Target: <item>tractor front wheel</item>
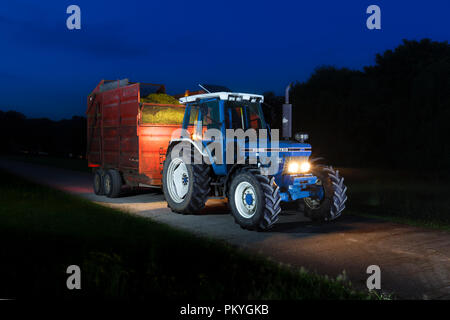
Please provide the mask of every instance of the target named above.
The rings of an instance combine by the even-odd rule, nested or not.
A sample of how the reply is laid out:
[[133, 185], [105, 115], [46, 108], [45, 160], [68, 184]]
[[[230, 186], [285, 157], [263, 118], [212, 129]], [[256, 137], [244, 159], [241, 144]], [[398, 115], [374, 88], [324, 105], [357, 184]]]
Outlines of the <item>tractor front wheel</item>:
[[270, 229], [277, 220], [281, 209], [280, 205], [281, 199], [279, 192], [279, 188], [276, 184], [273, 177], [269, 177], [261, 174], [259, 168], [244, 167], [235, 173], [232, 179], [228, 196], [228, 200], [236, 223], [240, 225], [243, 229], [262, 231]]
[[318, 178], [316, 184], [312, 186], [314, 192], [314, 196], [302, 199], [303, 203], [300, 205], [304, 210], [304, 215], [314, 221], [330, 221], [339, 217], [344, 209], [347, 198], [346, 192], [348, 188], [343, 184], [344, 178], [339, 175], [339, 171], [335, 170], [330, 166], [316, 165], [312, 170], [312, 174]]

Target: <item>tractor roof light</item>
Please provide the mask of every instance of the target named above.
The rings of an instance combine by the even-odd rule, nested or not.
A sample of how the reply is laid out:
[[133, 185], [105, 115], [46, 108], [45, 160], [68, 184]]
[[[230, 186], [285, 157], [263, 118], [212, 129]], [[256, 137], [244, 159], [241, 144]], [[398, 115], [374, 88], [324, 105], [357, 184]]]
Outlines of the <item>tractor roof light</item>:
[[309, 135], [306, 133], [296, 133], [294, 137], [295, 139], [296, 140], [302, 143], [303, 143], [307, 140], [309, 139]]

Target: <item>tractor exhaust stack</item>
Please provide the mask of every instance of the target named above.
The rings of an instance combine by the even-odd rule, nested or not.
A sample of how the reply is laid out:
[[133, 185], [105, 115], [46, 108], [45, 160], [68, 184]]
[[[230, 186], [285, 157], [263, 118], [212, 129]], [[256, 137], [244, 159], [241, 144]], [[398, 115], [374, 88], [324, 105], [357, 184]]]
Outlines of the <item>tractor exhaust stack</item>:
[[287, 140], [291, 138], [292, 136], [292, 104], [289, 103], [289, 92], [292, 86], [292, 83], [288, 83], [290, 84], [286, 87], [285, 94], [285, 104], [283, 104], [282, 109], [282, 137]]

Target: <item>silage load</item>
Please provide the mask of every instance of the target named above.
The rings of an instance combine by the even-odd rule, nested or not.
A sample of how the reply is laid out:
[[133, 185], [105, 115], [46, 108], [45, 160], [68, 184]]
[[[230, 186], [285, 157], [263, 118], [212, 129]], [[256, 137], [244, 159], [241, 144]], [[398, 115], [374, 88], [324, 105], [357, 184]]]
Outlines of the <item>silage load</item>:
[[144, 106], [142, 113], [142, 123], [145, 124], [171, 125], [182, 125], [185, 109], [184, 107], [158, 106]]
[[146, 103], [168, 104], [176, 104], [176, 105], [180, 104], [178, 100], [172, 96], [162, 93], [153, 93], [141, 98], [141, 102]]

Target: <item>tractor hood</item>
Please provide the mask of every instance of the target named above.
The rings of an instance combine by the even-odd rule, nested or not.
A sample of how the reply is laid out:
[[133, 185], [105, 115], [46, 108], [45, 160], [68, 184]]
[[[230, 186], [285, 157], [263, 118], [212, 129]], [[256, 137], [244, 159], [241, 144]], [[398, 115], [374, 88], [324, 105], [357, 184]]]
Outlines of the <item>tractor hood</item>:
[[249, 147], [247, 143], [244, 150], [246, 154], [263, 153], [267, 153], [267, 156], [271, 156], [271, 152], [278, 152], [279, 157], [283, 157], [306, 156], [311, 156], [311, 145], [306, 143], [301, 143], [293, 141], [286, 140], [282, 140], [278, 142], [278, 146], [274, 145], [273, 143], [269, 142], [267, 147], [257, 147], [259, 148]]

